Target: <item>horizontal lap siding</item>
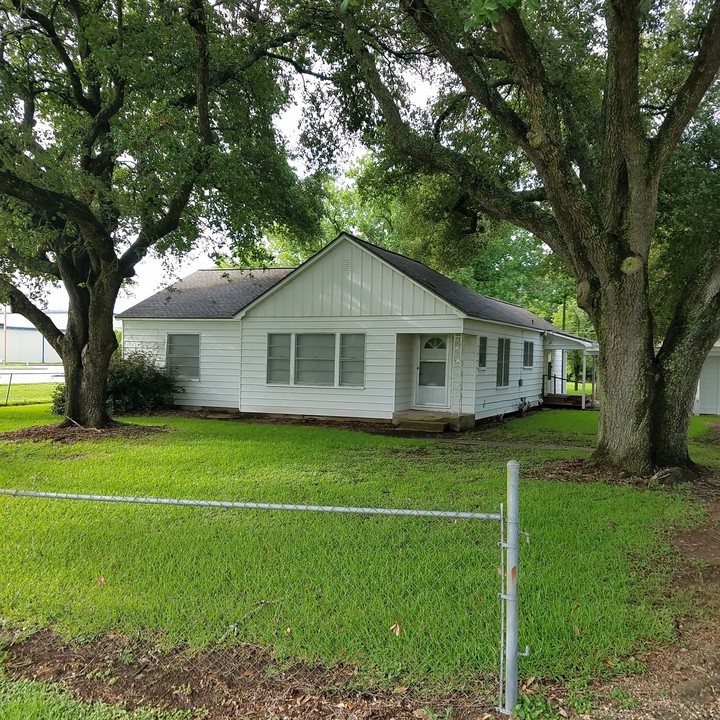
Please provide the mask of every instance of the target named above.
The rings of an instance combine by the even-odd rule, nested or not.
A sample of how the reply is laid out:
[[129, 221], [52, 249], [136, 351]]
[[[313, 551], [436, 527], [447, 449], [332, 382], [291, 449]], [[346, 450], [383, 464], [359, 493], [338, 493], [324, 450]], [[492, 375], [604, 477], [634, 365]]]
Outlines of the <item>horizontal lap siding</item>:
[[705, 361], [701, 372], [699, 384], [698, 395], [697, 412], [701, 414], [716, 415], [720, 414], [720, 357], [716, 356], [709, 356]]
[[[367, 323], [357, 322], [338, 323], [335, 319], [306, 319], [289, 323], [285, 321], [269, 321], [248, 318], [244, 324], [242, 346], [243, 368], [243, 384], [241, 394], [241, 411], [248, 412], [388, 419], [392, 417], [395, 392], [395, 331], [391, 328], [382, 329], [367, 327]], [[365, 360], [365, 387], [342, 387], [274, 385], [266, 383], [267, 334], [284, 332], [307, 333], [364, 333], [366, 337]]]
[[240, 344], [240, 321], [152, 320], [124, 320], [123, 325], [123, 355], [136, 351], [148, 353], [155, 357], [156, 363], [161, 366], [165, 365], [166, 335], [174, 333], [200, 334], [200, 380], [179, 381], [186, 391], [175, 396], [175, 404], [192, 407], [213, 407], [235, 409], [239, 408]]
[[415, 356], [416, 348], [415, 335], [401, 335], [397, 335], [397, 345], [395, 371], [396, 375], [395, 382], [395, 410], [404, 410], [412, 407], [414, 395], [414, 387], [416, 379], [415, 362]]
[[[466, 330], [487, 337], [487, 353], [485, 369], [477, 368], [475, 387], [475, 414], [477, 420], [517, 411], [522, 397], [533, 406], [538, 404], [542, 391], [543, 359], [543, 338], [540, 333], [507, 326], [472, 321], [466, 324]], [[498, 338], [510, 338], [509, 386], [501, 388], [496, 387]], [[523, 349], [525, 340], [534, 342], [534, 360], [532, 368], [523, 368]], [[477, 336], [474, 341], [474, 355], [473, 362], [477, 367]], [[519, 385], [520, 378], [524, 384]]]

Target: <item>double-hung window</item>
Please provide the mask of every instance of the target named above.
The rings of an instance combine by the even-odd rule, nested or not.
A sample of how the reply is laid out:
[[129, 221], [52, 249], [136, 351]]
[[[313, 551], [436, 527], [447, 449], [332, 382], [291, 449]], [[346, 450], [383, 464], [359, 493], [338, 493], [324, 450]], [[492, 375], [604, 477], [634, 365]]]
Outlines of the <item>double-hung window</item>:
[[179, 379], [200, 379], [200, 334], [168, 334], [166, 348], [166, 365]]
[[268, 384], [363, 387], [365, 378], [365, 334], [321, 333], [284, 333], [267, 335], [267, 357], [266, 380]]
[[291, 357], [290, 338], [290, 334], [269, 334], [267, 341], [267, 382], [275, 384], [288, 384], [290, 380], [290, 361]]
[[295, 384], [310, 385], [335, 385], [335, 370], [336, 336], [332, 334], [296, 334], [295, 339]]
[[365, 334], [341, 334], [339, 340], [340, 344], [339, 361], [339, 385], [344, 386], [364, 386], [365, 362]]
[[499, 338], [498, 341], [497, 364], [497, 387], [509, 387], [510, 350], [510, 338]]
[[478, 368], [485, 369], [487, 362], [487, 337], [479, 336], [478, 339]]
[[524, 341], [523, 352], [523, 368], [532, 368], [534, 364], [534, 342], [530, 341]]

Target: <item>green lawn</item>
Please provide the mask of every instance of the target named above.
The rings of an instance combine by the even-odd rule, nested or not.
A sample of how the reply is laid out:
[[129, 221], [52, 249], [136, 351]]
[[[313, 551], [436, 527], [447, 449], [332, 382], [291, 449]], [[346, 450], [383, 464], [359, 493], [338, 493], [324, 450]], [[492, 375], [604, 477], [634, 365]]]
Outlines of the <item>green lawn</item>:
[[53, 390], [57, 384], [55, 383], [19, 384], [11, 383], [8, 388], [7, 377], [0, 376], [0, 405], [19, 405], [46, 404], [51, 402]]
[[3, 679], [0, 672], [0, 720], [192, 720], [193, 715], [187, 712], [161, 713], [152, 710], [140, 709], [133, 712], [127, 712], [117, 707], [99, 703], [88, 705], [72, 698], [69, 693], [60, 690], [52, 686], [24, 681], [10, 682]]
[[560, 410], [544, 410], [532, 413], [524, 417], [515, 417], [499, 423], [491, 423], [467, 435], [484, 440], [511, 441], [528, 443], [565, 445], [591, 448], [596, 444], [599, 413], [591, 410]]
[[[112, 629], [156, 639], [163, 647], [180, 643], [200, 647], [217, 640], [258, 643], [273, 649], [279, 662], [296, 657], [329, 665], [351, 662], [368, 682], [424, 681], [435, 687], [473, 685], [494, 674], [497, 663], [499, 566], [498, 530], [494, 523], [103, 504], [0, 498], [0, 622], [32, 628], [52, 623], [67, 638], [89, 638]], [[421, 439], [390, 438], [336, 429], [173, 418], [140, 418], [137, 423], [169, 425], [171, 431], [134, 440], [108, 440], [64, 446], [0, 442], [0, 487], [101, 494], [308, 504], [420, 508], [496, 512], [504, 496], [505, 461], [514, 456], [524, 469], [575, 455], [565, 451], [458, 446]], [[674, 554], [667, 538], [670, 527], [697, 521], [703, 513], [687, 494], [594, 483], [573, 484], [521, 479], [521, 525], [533, 538], [521, 551], [521, 646], [530, 645], [531, 656], [522, 660], [521, 673], [553, 678], [607, 672], [606, 660], [626, 658], [646, 643], [671, 639], [679, 601], [666, 591]], [[506, 423], [483, 436], [545, 443], [550, 436], [574, 444], [591, 444], [597, 413], [546, 411]], [[0, 408], [0, 431], [56, 420], [44, 406]], [[707, 442], [707, 418], [693, 423], [693, 451], [702, 450], [706, 462], [720, 463], [717, 446]]]
[[[567, 395], [574, 395], [578, 396], [582, 395], [582, 391], [583, 385], [579, 382], [576, 390], [574, 381], [570, 380], [567, 384]], [[586, 397], [589, 397], [593, 391], [593, 385], [588, 381], [585, 385], [585, 389]]]

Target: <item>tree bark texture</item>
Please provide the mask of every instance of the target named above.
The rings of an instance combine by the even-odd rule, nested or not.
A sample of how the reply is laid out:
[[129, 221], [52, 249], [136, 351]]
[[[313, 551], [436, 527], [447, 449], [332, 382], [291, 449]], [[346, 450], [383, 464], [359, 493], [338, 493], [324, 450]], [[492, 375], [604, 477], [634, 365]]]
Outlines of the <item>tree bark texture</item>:
[[91, 288], [76, 288], [69, 294], [70, 298], [67, 330], [56, 348], [62, 359], [65, 372], [65, 424], [84, 427], [101, 428], [111, 426], [113, 422], [106, 410], [106, 390], [108, 369], [111, 357], [117, 346], [112, 321], [114, 304], [121, 281], [118, 271], [107, 267]]

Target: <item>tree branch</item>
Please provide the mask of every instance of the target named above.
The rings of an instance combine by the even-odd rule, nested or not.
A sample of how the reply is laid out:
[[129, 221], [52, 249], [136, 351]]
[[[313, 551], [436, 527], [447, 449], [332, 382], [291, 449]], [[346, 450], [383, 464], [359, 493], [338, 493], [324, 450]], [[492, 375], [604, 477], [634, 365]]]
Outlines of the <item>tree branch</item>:
[[113, 241], [103, 226], [88, 206], [71, 196], [39, 187], [7, 171], [0, 171], [0, 192], [21, 201], [32, 209], [40, 207], [59, 214], [74, 222], [80, 229], [84, 238], [103, 261], [112, 262], [116, 260]]
[[392, 143], [399, 152], [449, 175], [468, 193], [477, 207], [488, 214], [505, 219], [532, 232], [557, 250], [562, 257], [564, 246], [560, 241], [558, 229], [551, 215], [531, 203], [524, 202], [507, 189], [499, 186], [474, 168], [462, 155], [419, 135], [403, 120], [399, 109], [391, 93], [379, 75], [374, 59], [361, 40], [358, 27], [352, 14], [346, 13], [341, 16], [345, 39], [361, 70], [370, 90], [376, 99], [385, 120], [386, 128]]
[[190, 180], [186, 181], [169, 204], [166, 212], [160, 219], [153, 223], [144, 223], [136, 239], [122, 255], [119, 261], [120, 268], [124, 277], [133, 277], [136, 264], [145, 256], [148, 249], [164, 237], [177, 229], [182, 214], [190, 199], [196, 180], [196, 175]]
[[210, 61], [209, 56], [208, 33], [203, 0], [189, 0], [187, 16], [187, 20], [194, 33], [197, 53], [196, 92], [196, 101], [200, 134], [206, 145], [213, 145], [215, 140], [210, 121], [208, 96], [209, 92], [209, 67]]
[[20, 314], [33, 324], [62, 358], [62, 342], [64, 336], [47, 314], [40, 310], [19, 288], [0, 275], [0, 293], [10, 304], [13, 312]]
[[100, 110], [98, 104], [87, 97], [83, 89], [80, 75], [57, 32], [51, 19], [39, 12], [28, 8], [26, 3], [21, 0], [12, 0], [13, 6], [23, 18], [36, 22], [44, 31], [54, 47], [60, 61], [65, 68], [69, 78], [74, 97], [79, 106], [89, 114], [93, 116]]
[[456, 38], [450, 37], [423, 0], [401, 0], [401, 6], [412, 19], [420, 30], [432, 43], [455, 71], [469, 93], [483, 105], [508, 135], [528, 154], [533, 151], [528, 140], [528, 129], [525, 123], [505, 101], [495, 88], [491, 88], [485, 80], [475, 69], [469, 60], [467, 52], [463, 51]]
[[437, 141], [439, 141], [441, 130], [444, 123], [463, 101], [466, 101], [469, 97], [467, 93], [459, 93], [450, 98], [445, 109], [439, 114], [434, 123], [433, 128], [433, 138]]
[[692, 118], [706, 92], [716, 77], [720, 68], [720, 0], [715, 0], [701, 38], [694, 64], [688, 76], [676, 96], [658, 132], [651, 143], [653, 164], [656, 174], [660, 175], [689, 122]]
[[292, 66], [299, 74], [314, 77], [328, 82], [332, 82], [333, 76], [311, 70], [300, 63], [291, 57], [268, 51], [263, 55], [266, 57], [276, 59]]

